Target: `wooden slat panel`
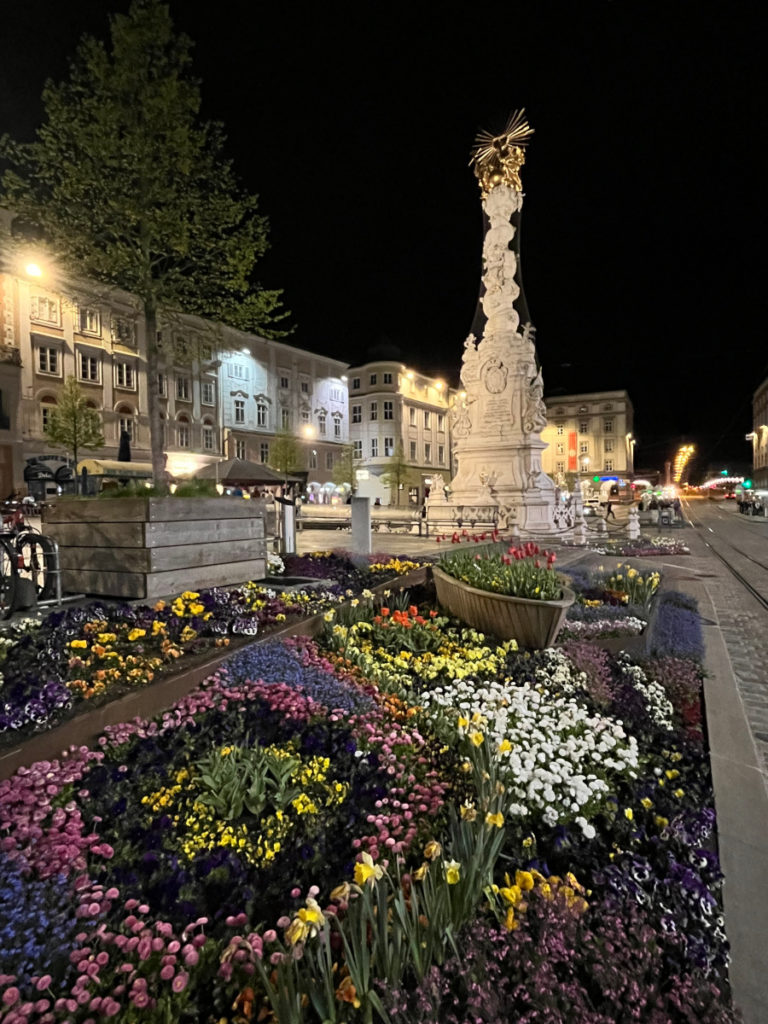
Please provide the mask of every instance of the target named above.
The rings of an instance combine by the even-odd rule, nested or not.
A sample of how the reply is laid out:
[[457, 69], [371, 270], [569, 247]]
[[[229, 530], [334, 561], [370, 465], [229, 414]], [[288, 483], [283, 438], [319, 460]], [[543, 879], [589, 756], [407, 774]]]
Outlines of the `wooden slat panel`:
[[60, 547], [72, 547], [95, 548], [108, 547], [141, 548], [145, 546], [145, 522], [90, 522], [82, 523], [74, 522], [46, 523], [43, 532], [57, 541]]
[[264, 538], [263, 519], [251, 517], [247, 519], [193, 520], [166, 522], [147, 522], [146, 527], [146, 545], [151, 548], [173, 546], [184, 544], [203, 544], [221, 542], [236, 544], [240, 542], [248, 543]]
[[155, 573], [147, 576], [147, 598], [154, 598], [177, 594], [186, 590], [197, 591], [216, 586], [232, 586], [252, 580], [262, 579], [266, 573], [266, 563], [264, 559], [253, 559], [247, 561], [226, 563], [219, 565]]
[[233, 544], [229, 541], [197, 545], [180, 545], [169, 547], [147, 548], [132, 548], [60, 547], [60, 568], [68, 570], [87, 570], [142, 573], [208, 566], [241, 560], [266, 559], [266, 543], [262, 538]]
[[149, 498], [147, 517], [149, 521], [165, 521], [192, 520], [249, 519], [258, 514], [251, 501], [231, 497], [221, 498], [185, 498]]
[[148, 498], [122, 498], [120, 499], [101, 499], [61, 500], [43, 510], [43, 520], [44, 524], [63, 523], [118, 522], [140, 522], [146, 519]]
[[185, 590], [197, 591], [215, 586], [232, 586], [252, 580], [263, 579], [266, 573], [266, 561], [258, 558], [245, 561], [148, 574], [138, 573], [92, 570], [62, 570], [62, 586], [65, 592], [93, 594], [131, 599], [151, 599], [177, 594]]

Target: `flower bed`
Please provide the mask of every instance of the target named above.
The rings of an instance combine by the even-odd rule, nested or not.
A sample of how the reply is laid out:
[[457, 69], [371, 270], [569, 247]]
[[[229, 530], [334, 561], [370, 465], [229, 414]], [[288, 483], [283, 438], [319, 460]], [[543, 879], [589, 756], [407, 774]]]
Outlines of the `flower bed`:
[[600, 1024], [623, 1021], [727, 1023], [735, 1020], [724, 983], [727, 955], [719, 902], [720, 875], [712, 846], [714, 816], [707, 760], [694, 710], [701, 690], [701, 667], [678, 652], [638, 665], [579, 640], [531, 655], [448, 622], [433, 609], [364, 595], [331, 612], [323, 636], [250, 645], [237, 652], [205, 684], [155, 721], [136, 721], [109, 729], [95, 750], [79, 749], [60, 762], [39, 763], [0, 785], [0, 897], [10, 910], [1, 927], [0, 1021], [143, 1021], [291, 1022], [555, 1021]]
[[314, 564], [323, 565], [331, 582], [323, 589], [297, 589], [280, 592], [251, 582], [238, 589], [215, 588], [201, 593], [186, 592], [173, 600], [147, 605], [112, 604], [101, 601], [52, 613], [41, 623], [32, 619], [10, 629], [0, 645], [0, 747], [52, 727], [85, 705], [97, 705], [149, 684], [164, 673], [175, 671], [196, 656], [231, 642], [324, 610], [342, 600], [348, 582], [372, 587], [418, 567], [418, 563], [388, 559], [372, 562], [368, 568], [355, 568], [347, 557], [335, 556], [332, 563], [319, 557]]

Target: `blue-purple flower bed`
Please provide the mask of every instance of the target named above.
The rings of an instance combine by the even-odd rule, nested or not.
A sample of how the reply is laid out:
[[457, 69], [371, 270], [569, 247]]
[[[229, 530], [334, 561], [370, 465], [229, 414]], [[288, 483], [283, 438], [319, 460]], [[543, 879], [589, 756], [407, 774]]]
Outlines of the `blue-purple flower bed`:
[[697, 711], [702, 679], [700, 664], [676, 652], [637, 663], [581, 640], [529, 655], [452, 625], [433, 608], [393, 608], [370, 596], [330, 619], [318, 640], [267, 641], [240, 649], [198, 689], [156, 719], [111, 727], [93, 751], [81, 747], [61, 762], [39, 763], [0, 784], [1, 1020], [3, 1024], [167, 1021], [393, 1024], [495, 1022], [598, 1024], [621, 1022], [730, 1024], [736, 1019], [729, 1001], [711, 782]]

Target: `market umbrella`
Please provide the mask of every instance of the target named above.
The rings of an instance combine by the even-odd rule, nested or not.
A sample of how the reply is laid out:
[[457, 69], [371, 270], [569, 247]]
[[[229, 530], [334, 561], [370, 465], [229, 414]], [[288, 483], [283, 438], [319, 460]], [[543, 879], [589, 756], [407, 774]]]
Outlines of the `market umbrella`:
[[296, 483], [301, 482], [301, 477], [295, 475], [280, 473], [266, 465], [239, 459], [232, 459], [209, 465], [197, 472], [196, 477], [200, 479], [215, 480], [225, 485], [276, 485], [286, 483]]

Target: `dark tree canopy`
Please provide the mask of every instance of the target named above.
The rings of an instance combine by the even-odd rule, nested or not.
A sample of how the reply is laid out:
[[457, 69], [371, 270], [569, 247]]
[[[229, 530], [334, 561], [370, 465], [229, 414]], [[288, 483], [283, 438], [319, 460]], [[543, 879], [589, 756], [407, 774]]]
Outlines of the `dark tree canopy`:
[[[243, 191], [223, 151], [224, 137], [220, 125], [200, 121], [200, 85], [191, 74], [191, 41], [174, 31], [168, 7], [159, 0], [134, 0], [128, 14], [110, 18], [110, 46], [86, 35], [81, 42], [63, 83], [47, 82], [43, 94], [45, 117], [33, 142], [20, 145], [5, 137], [0, 150], [12, 166], [2, 178], [2, 201], [42, 232], [67, 276], [90, 279], [128, 291], [139, 299], [147, 322], [148, 374], [157, 370], [156, 336], [158, 321], [184, 312], [274, 337], [286, 334], [275, 327], [288, 314], [281, 309], [281, 291], [264, 289], [253, 280], [256, 265], [268, 247], [268, 222], [258, 211], [258, 198]], [[162, 467], [162, 435], [155, 389], [149, 388], [153, 462]]]

